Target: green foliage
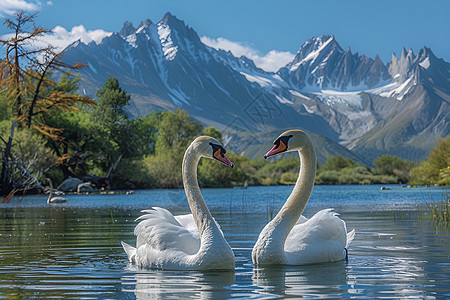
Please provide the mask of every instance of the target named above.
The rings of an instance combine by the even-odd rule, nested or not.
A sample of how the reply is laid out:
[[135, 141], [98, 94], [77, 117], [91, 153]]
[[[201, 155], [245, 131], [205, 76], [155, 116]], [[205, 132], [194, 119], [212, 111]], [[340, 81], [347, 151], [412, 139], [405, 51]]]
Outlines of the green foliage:
[[320, 170], [316, 178], [316, 183], [319, 184], [394, 184], [399, 182], [399, 177], [395, 174], [380, 174], [358, 164], [347, 158], [330, 156], [327, 161]]
[[450, 135], [445, 138], [439, 140], [435, 148], [432, 149], [428, 157], [428, 160], [423, 162], [418, 166], [412, 169], [410, 173], [411, 178], [412, 178], [411, 182], [414, 184], [429, 184], [446, 185], [450, 185]]
[[202, 124], [196, 122], [183, 110], [178, 109], [174, 112], [170, 111], [152, 115], [148, 122], [156, 125], [157, 137], [153, 141], [155, 145], [155, 154], [146, 156], [143, 161], [147, 171], [152, 179], [154, 178], [156, 186], [164, 188], [177, 188], [182, 187], [182, 177], [181, 172], [182, 162], [185, 151], [189, 145], [195, 138], [201, 134], [203, 128]]
[[51, 91], [58, 91], [66, 93], [74, 94], [76, 93], [78, 88], [78, 84], [80, 80], [79, 75], [74, 76], [70, 71], [66, 71], [62, 77], [60, 79], [54, 86], [50, 86], [49, 89]]
[[194, 139], [201, 133], [203, 128], [202, 124], [194, 121], [186, 111], [178, 109], [174, 112], [170, 111], [163, 113], [160, 122], [158, 132], [158, 139], [156, 143], [156, 152], [170, 151], [183, 152], [192, 141]]
[[230, 161], [231, 161], [235, 164], [235, 168], [231, 168], [215, 160], [207, 159], [202, 159], [199, 165], [198, 170], [199, 184], [206, 187], [221, 187], [242, 186], [248, 178], [248, 176], [242, 168], [248, 160], [248, 158], [244, 156], [241, 156], [231, 152], [227, 152], [226, 155]]
[[205, 128], [204, 127], [203, 133], [204, 135], [212, 137], [216, 139], [220, 142], [222, 142], [222, 134], [220, 130], [215, 128], [216, 127], [210, 126]]
[[8, 102], [9, 102], [7, 96], [6, 97], [5, 93], [0, 93], [0, 121], [10, 120], [12, 115], [12, 109]]
[[[37, 177], [41, 176], [43, 172], [47, 170], [56, 163], [57, 157], [51, 149], [45, 146], [45, 141], [42, 136], [37, 134], [31, 130], [24, 128], [22, 129], [16, 129], [14, 142], [11, 151], [11, 155], [16, 158], [16, 163], [20, 172], [14, 174], [16, 181], [19, 177], [26, 168], [32, 176]], [[0, 133], [3, 139], [6, 139], [6, 135], [8, 135], [11, 127], [11, 121], [2, 121], [0, 124]]]
[[97, 100], [97, 104], [92, 111], [92, 116], [93, 120], [110, 129], [115, 131], [115, 127], [120, 126], [121, 122], [128, 120], [128, 117], [125, 108], [129, 101], [130, 97], [127, 93], [120, 88], [118, 80], [114, 77], [110, 77], [106, 82], [103, 88], [99, 89], [96, 94], [98, 98]]
[[125, 159], [121, 160], [119, 164], [116, 172], [113, 179], [114, 188], [119, 189], [128, 189], [143, 188], [148, 189], [157, 188], [161, 187], [157, 185], [158, 181], [150, 173], [147, 168], [146, 162], [144, 158], [140, 158], [138, 159]]
[[409, 174], [411, 170], [415, 165], [415, 163], [407, 161], [395, 156], [388, 155], [384, 155], [379, 157], [373, 162], [376, 167], [376, 171], [378, 174], [398, 177], [401, 182], [406, 183], [409, 181]]
[[339, 171], [345, 168], [351, 168], [360, 165], [349, 158], [344, 158], [343, 156], [339, 155], [337, 156], [329, 156], [326, 162], [321, 168], [322, 171], [327, 171], [334, 170]]
[[[288, 182], [282, 183], [282, 175], [285, 173], [293, 173], [298, 175], [300, 163], [298, 157], [292, 156], [287, 156], [289, 157], [276, 160], [257, 160], [256, 169], [257, 167], [257, 173], [256, 175], [262, 185], [287, 184], [292, 184]], [[285, 174], [285, 179], [287, 179], [286, 176], [290, 176]]]
[[282, 173], [280, 182], [281, 184], [290, 185], [295, 184], [298, 177], [298, 173], [288, 172]]
[[126, 92], [121, 89], [116, 78], [110, 77], [103, 87], [95, 94], [99, 97], [97, 100], [97, 105], [93, 108], [90, 116], [93, 123], [93, 134], [98, 140], [103, 142], [98, 145], [100, 151], [106, 154], [106, 160], [102, 160], [102, 166], [106, 168], [110, 167], [123, 151], [127, 151], [131, 146], [126, 142], [132, 142], [127, 139], [130, 126], [126, 112], [125, 107], [130, 99]]
[[45, 141], [42, 136], [37, 134], [30, 130], [26, 129], [21, 129], [16, 131], [15, 140], [12, 150], [12, 154], [22, 162], [25, 166], [32, 165], [32, 170], [45, 170], [49, 168], [55, 164], [57, 158], [53, 151], [47, 147], [45, 147]]
[[181, 171], [182, 163], [181, 163], [184, 152], [182, 154], [171, 151], [162, 151], [155, 154], [145, 157], [143, 161], [145, 166], [146, 170], [151, 178], [154, 178], [155, 185], [159, 188], [182, 188], [182, 175]]
[[155, 114], [135, 119], [129, 119], [127, 114], [126, 107], [129, 104], [130, 96], [120, 87], [117, 78], [112, 77], [107, 80], [105, 84], [96, 94], [98, 97], [97, 104], [92, 110], [90, 116], [93, 123], [91, 129], [92, 139], [96, 146], [96, 165], [105, 172], [104, 175], [111, 169], [114, 163], [122, 158], [126, 159], [130, 158], [139, 159], [146, 155], [154, 152], [156, 137], [157, 114]]

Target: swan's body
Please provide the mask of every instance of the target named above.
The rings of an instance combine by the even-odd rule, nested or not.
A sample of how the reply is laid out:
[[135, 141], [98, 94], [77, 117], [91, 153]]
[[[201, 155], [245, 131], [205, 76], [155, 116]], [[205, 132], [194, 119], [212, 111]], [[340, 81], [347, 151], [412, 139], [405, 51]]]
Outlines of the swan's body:
[[347, 249], [354, 236], [354, 230], [348, 233], [345, 224], [331, 208], [320, 211], [309, 220], [301, 215], [309, 199], [314, 184], [316, 169], [316, 157], [314, 148], [309, 138], [302, 130], [291, 130], [284, 133], [276, 140], [273, 149], [266, 154], [265, 158], [280, 153], [288, 151], [298, 151], [301, 163], [300, 172], [295, 186], [291, 194], [277, 215], [262, 230], [252, 252], [253, 263], [261, 265], [281, 264], [288, 265], [300, 265], [343, 260], [347, 258]]
[[48, 204], [55, 203], [63, 203], [67, 201], [67, 198], [58, 196], [57, 197], [53, 197], [53, 192], [54, 194], [52, 181], [49, 177], [48, 179], [50, 192], [47, 201]]
[[183, 161], [182, 174], [185, 191], [192, 214], [174, 217], [170, 212], [163, 208], [155, 207], [150, 210], [144, 210], [146, 214], [138, 218], [141, 222], [136, 226], [134, 233], [137, 237], [137, 243], [135, 248], [123, 242], [122, 244], [130, 262], [140, 267], [176, 270], [203, 270], [234, 269], [235, 263], [234, 255], [230, 246], [225, 239], [220, 228], [211, 215], [201, 194], [197, 179], [197, 166], [201, 157], [214, 158], [228, 165], [234, 166], [224, 155], [225, 151], [218, 141], [209, 137], [199, 137], [193, 141], [186, 151]]

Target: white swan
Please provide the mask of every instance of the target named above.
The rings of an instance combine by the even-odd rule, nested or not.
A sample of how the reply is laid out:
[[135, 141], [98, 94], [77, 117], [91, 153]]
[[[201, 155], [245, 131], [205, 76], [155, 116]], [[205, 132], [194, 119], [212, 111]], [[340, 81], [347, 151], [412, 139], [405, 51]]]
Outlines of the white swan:
[[54, 203], [62, 203], [67, 201], [67, 198], [63, 197], [58, 197], [60, 196], [54, 197], [53, 196], [53, 192], [54, 194], [52, 181], [49, 177], [47, 180], [49, 184], [49, 187], [50, 191], [49, 196], [47, 200], [48, 205], [49, 204]]
[[354, 230], [348, 233], [345, 222], [338, 217], [336, 213], [329, 209], [321, 210], [310, 219], [301, 216], [308, 201], [314, 184], [316, 169], [316, 157], [314, 148], [307, 134], [300, 130], [289, 130], [280, 135], [274, 142], [275, 146], [264, 156], [266, 158], [286, 151], [298, 151], [301, 163], [299, 175], [294, 188], [287, 200], [277, 215], [262, 230], [252, 252], [252, 259], [254, 264], [263, 265], [279, 264], [290, 265], [300, 265], [343, 260], [347, 258], [347, 249], [355, 234]]
[[229, 270], [234, 269], [235, 263], [234, 255], [220, 228], [211, 215], [201, 194], [197, 179], [197, 166], [201, 157], [213, 158], [227, 165], [234, 167], [225, 155], [226, 151], [218, 141], [210, 137], [203, 136], [195, 139], [185, 152], [182, 168], [182, 175], [185, 192], [192, 214], [179, 216], [174, 216], [164, 208], [154, 207], [150, 210], [143, 210], [147, 214], [137, 218], [142, 221], [136, 226], [134, 233], [137, 237], [136, 249], [122, 241], [122, 245], [131, 263], [143, 268], [153, 268], [175, 270], [215, 270], [224, 269]]

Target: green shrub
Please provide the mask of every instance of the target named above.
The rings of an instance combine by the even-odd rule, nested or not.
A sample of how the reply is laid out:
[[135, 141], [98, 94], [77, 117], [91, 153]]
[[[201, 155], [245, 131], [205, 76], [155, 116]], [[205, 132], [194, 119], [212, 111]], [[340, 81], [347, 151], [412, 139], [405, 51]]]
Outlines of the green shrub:
[[298, 177], [298, 173], [286, 172], [282, 174], [281, 177], [280, 183], [282, 184], [289, 185], [295, 184]]

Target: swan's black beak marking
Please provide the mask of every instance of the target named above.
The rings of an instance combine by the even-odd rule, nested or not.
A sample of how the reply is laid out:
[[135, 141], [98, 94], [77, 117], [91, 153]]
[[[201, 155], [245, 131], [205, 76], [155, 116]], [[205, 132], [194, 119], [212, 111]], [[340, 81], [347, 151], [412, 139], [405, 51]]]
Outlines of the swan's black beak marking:
[[234, 164], [225, 156], [226, 150], [220, 145], [210, 143], [211, 146], [213, 151], [213, 155], [212, 153], [213, 158], [231, 167], [232, 168], [234, 168]]
[[290, 136], [282, 136], [275, 140], [274, 144], [275, 146], [267, 153], [264, 156], [265, 159], [271, 156], [281, 153], [286, 152], [288, 149], [288, 145], [289, 139], [293, 137], [293, 135], [288, 135]]

